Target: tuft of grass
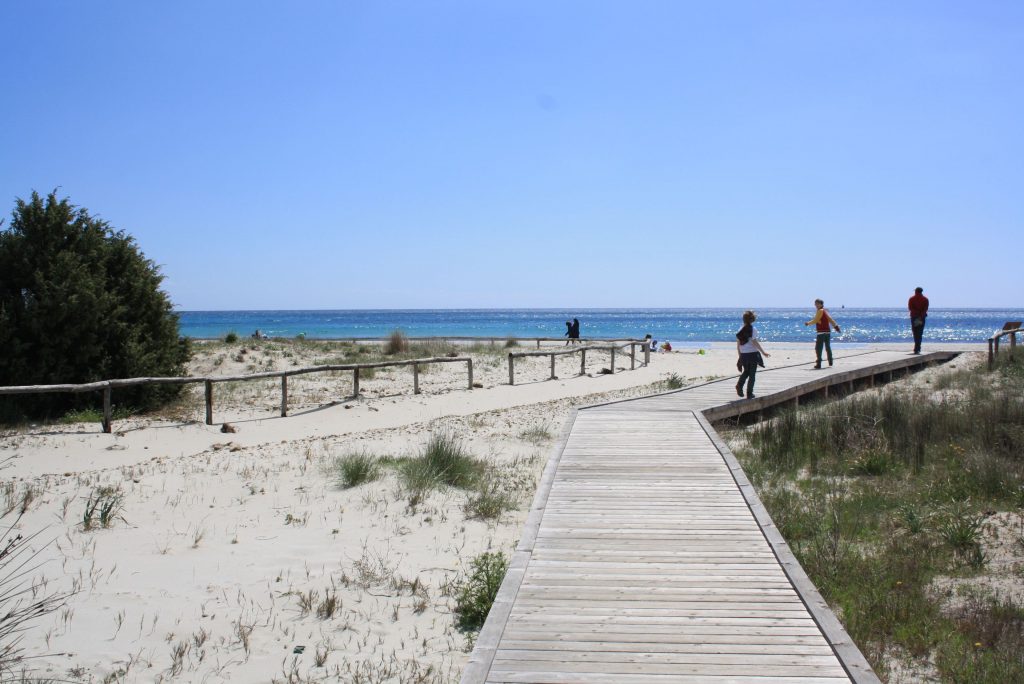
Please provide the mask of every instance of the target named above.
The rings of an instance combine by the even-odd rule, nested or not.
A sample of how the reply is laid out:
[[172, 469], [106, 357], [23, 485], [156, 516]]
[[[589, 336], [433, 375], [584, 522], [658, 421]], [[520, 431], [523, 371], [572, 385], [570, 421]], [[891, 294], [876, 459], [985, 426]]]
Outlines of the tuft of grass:
[[426, 470], [430, 473], [442, 484], [462, 488], [473, 487], [483, 471], [483, 464], [467, 451], [461, 439], [451, 432], [439, 432], [431, 435], [420, 458]]
[[237, 334], [235, 331], [231, 331], [226, 334], [224, 338], [224, 342], [229, 344], [236, 343], [239, 339]]
[[676, 373], [671, 373], [664, 382], [666, 389], [673, 390], [682, 388], [685, 384], [683, 378]]
[[514, 509], [516, 504], [515, 498], [507, 491], [499, 480], [489, 477], [480, 479], [475, 490], [470, 496], [465, 505], [464, 510], [468, 517], [484, 520], [497, 520], [504, 512]]
[[455, 591], [457, 626], [462, 631], [475, 631], [480, 629], [483, 625], [496, 597], [502, 581], [508, 568], [509, 561], [505, 554], [498, 552], [484, 552], [471, 560], [471, 570], [466, 576], [456, 583]]
[[435, 489], [445, 486], [449, 486], [467, 489], [474, 487], [485, 471], [485, 465], [469, 453], [459, 438], [450, 432], [441, 432], [432, 434], [421, 455], [398, 462], [400, 480], [407, 496], [410, 506], [418, 506]]
[[510, 335], [506, 339], [504, 346], [506, 348], [510, 348], [519, 347], [520, 345], [518, 338]]
[[336, 478], [339, 485], [344, 488], [349, 488], [378, 479], [381, 474], [379, 459], [371, 453], [362, 451], [349, 453], [334, 459], [331, 469]]
[[99, 486], [87, 498], [82, 521], [83, 529], [87, 531], [94, 529], [97, 523], [104, 528], [110, 527], [116, 517], [120, 516], [123, 509], [124, 495], [120, 487], [110, 486]]
[[408, 351], [410, 347], [409, 340], [403, 331], [395, 329], [389, 336], [384, 346], [384, 350], [385, 354], [390, 355], [402, 354]]
[[551, 431], [550, 424], [544, 423], [545, 424], [535, 425], [523, 431], [519, 435], [519, 439], [532, 444], [538, 445], [551, 439], [553, 435]]

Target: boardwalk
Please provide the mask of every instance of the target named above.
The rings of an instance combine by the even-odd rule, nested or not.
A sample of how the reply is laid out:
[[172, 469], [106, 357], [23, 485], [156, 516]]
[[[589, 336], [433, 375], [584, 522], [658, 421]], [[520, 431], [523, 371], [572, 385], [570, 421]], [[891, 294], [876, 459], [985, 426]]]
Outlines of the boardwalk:
[[560, 446], [547, 465], [521, 540], [490, 615], [464, 673], [462, 682], [603, 682], [621, 684], [657, 682], [877, 682], [875, 675], [793, 558], [734, 459], [704, 416], [721, 418], [818, 393], [845, 391], [891, 377], [916, 365], [949, 358], [949, 353], [915, 356], [892, 352], [870, 352], [837, 358], [835, 368], [813, 371], [808, 364], [759, 373], [756, 400], [736, 401], [734, 378], [662, 395], [581, 409], [569, 421]]

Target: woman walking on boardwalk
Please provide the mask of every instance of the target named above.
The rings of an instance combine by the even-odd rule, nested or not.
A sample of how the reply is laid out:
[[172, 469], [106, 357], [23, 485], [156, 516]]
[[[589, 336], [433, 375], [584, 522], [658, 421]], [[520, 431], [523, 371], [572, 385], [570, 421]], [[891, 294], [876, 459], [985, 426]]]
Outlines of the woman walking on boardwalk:
[[756, 372], [758, 365], [762, 365], [760, 355], [770, 356], [760, 344], [756, 329], [752, 326], [756, 319], [756, 314], [749, 310], [743, 313], [743, 326], [736, 335], [737, 341], [738, 360], [737, 365], [742, 371], [736, 386], [737, 395], [744, 397], [744, 383], [746, 383], [746, 397], [750, 399], [754, 398], [753, 390], [755, 381]]
[[833, 356], [830, 344], [830, 336], [832, 327], [838, 333], [842, 332], [840, 327], [824, 308], [823, 299], [816, 299], [814, 303], [816, 308], [815, 316], [810, 320], [805, 322], [805, 326], [815, 324], [817, 333], [815, 346], [816, 360], [815, 369], [822, 369], [822, 348], [827, 352], [828, 365], [833, 366]]

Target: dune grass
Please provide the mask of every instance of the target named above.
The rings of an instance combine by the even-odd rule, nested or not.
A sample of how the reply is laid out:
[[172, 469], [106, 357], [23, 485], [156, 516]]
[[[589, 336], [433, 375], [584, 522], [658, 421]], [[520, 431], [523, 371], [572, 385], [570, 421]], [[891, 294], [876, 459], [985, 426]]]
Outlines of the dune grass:
[[936, 397], [928, 390], [887, 392], [785, 413], [745, 431], [746, 446], [737, 446], [736, 455], [799, 561], [877, 671], [884, 673], [886, 657], [897, 653], [938, 668], [943, 681], [972, 682], [1024, 681], [1024, 664], [1020, 648], [1024, 622], [1023, 607], [980, 592], [964, 605], [947, 604], [935, 581], [952, 576], [966, 582], [985, 571], [988, 561], [982, 541], [986, 518], [994, 511], [1020, 512], [1024, 505], [1024, 399], [1021, 392], [1022, 369], [1010, 365], [990, 374], [979, 368], [942, 375], [934, 385], [946, 390]]
[[333, 460], [330, 469], [339, 485], [343, 488], [350, 488], [376, 480], [380, 477], [382, 472], [379, 459], [371, 453], [364, 451], [357, 451], [338, 456]]

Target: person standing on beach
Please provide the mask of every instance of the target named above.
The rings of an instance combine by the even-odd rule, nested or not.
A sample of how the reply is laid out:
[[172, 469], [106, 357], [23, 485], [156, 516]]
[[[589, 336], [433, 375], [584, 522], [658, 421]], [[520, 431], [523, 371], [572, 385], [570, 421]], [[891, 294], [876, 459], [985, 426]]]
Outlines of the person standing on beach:
[[839, 326], [824, 308], [823, 300], [817, 298], [814, 303], [816, 307], [816, 312], [814, 317], [809, 321], [805, 322], [805, 326], [815, 324], [817, 333], [815, 346], [816, 360], [815, 369], [821, 369], [822, 365], [822, 352], [823, 348], [826, 350], [829, 367], [833, 365], [833, 356], [830, 344], [831, 327], [839, 334], [841, 331]]
[[924, 328], [929, 306], [929, 299], [923, 295], [923, 288], [917, 287], [914, 294], [908, 301], [908, 309], [910, 314], [914, 344], [913, 354], [920, 354]]
[[565, 325], [567, 329], [565, 336], [567, 339], [565, 346], [569, 346], [571, 344], [573, 335], [573, 327], [572, 322], [566, 321]]
[[578, 319], [574, 318], [572, 323], [571, 330], [570, 338], [574, 340], [577, 344], [580, 339], [580, 323]]
[[752, 327], [756, 319], [756, 314], [749, 310], [743, 313], [743, 326], [736, 335], [737, 341], [738, 361], [737, 365], [742, 371], [736, 386], [737, 395], [744, 397], [744, 385], [746, 381], [746, 397], [750, 399], [754, 398], [753, 390], [755, 381], [756, 372], [758, 365], [762, 365], [760, 355], [771, 356], [763, 348], [759, 342], [756, 330]]

